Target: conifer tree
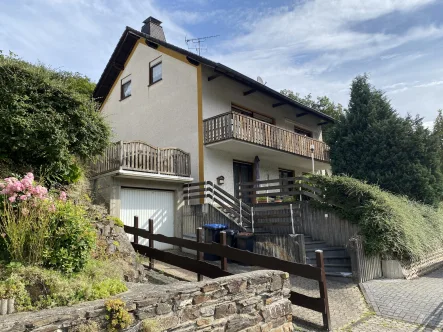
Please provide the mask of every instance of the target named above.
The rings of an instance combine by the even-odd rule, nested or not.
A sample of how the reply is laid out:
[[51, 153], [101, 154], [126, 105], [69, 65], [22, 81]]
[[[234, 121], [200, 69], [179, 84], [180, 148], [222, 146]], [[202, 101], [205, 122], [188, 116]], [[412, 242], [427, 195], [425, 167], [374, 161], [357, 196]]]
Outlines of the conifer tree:
[[351, 96], [348, 109], [328, 134], [327, 141], [331, 149], [331, 166], [334, 174], [343, 174], [378, 185], [382, 188], [395, 193], [405, 195], [413, 199], [430, 204], [437, 204], [443, 198], [443, 189], [442, 160], [436, 152], [439, 148], [439, 141], [429, 130], [424, 127], [421, 118], [408, 116], [404, 119], [398, 115], [383, 92], [374, 88], [370, 83], [366, 74], [355, 78], [351, 87]]

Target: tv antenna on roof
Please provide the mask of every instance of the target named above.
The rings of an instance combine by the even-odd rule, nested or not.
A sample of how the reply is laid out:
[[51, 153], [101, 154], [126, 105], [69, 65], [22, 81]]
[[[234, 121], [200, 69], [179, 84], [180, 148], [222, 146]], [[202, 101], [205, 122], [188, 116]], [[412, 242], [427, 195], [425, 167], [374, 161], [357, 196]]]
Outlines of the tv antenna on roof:
[[188, 50], [196, 50], [196, 51], [200, 56], [202, 50], [207, 50], [207, 48], [206, 47], [202, 47], [202, 43], [211, 38], [219, 37], [221, 35], [215, 35], [211, 36], [202, 37], [187, 39], [185, 36], [185, 41], [188, 47]]
[[259, 82], [261, 84], [266, 85], [267, 83], [268, 82], [264, 82], [262, 78], [263, 77], [258, 76], [257, 78], [257, 82]]

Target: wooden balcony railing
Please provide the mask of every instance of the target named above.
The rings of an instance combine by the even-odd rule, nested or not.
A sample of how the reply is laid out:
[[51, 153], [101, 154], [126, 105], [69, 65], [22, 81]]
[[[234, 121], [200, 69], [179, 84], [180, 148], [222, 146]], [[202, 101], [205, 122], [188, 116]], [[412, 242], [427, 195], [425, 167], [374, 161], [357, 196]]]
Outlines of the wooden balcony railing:
[[190, 164], [190, 154], [183, 151], [177, 148], [157, 148], [141, 141], [120, 141], [109, 146], [104, 153], [92, 166], [93, 175], [101, 174], [121, 169], [128, 170], [169, 175], [189, 177], [191, 173]]
[[235, 139], [259, 145], [294, 154], [311, 158], [311, 145], [314, 145], [314, 158], [321, 161], [329, 162], [329, 148], [325, 143], [270, 124], [235, 112], [229, 112], [204, 120], [204, 143], [208, 144], [229, 139]]

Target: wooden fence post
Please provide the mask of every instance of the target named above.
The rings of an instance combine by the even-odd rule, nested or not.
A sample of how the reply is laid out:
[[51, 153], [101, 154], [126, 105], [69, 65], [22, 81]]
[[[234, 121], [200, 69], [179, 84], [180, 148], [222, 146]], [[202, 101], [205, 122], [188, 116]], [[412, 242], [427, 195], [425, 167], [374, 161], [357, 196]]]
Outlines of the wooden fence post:
[[[138, 216], [134, 216], [134, 228], [138, 229], [139, 227], [139, 220]], [[138, 244], [139, 243], [138, 240], [138, 235], [134, 235], [134, 239], [133, 240], [134, 244]]]
[[[226, 235], [227, 235], [225, 231], [221, 231], [223, 232], [220, 232], [220, 244], [224, 246], [228, 245], [227, 244], [227, 239]], [[227, 264], [227, 258], [225, 257], [220, 257], [221, 261], [221, 269], [224, 271], [228, 271]]]
[[[203, 242], [202, 235], [202, 227], [198, 227], [196, 231], [197, 237], [197, 243], [201, 243]], [[203, 261], [203, 255], [204, 253], [200, 251], [197, 251], [197, 260], [199, 261]], [[203, 275], [197, 273], [198, 281], [203, 281]]]
[[326, 330], [329, 331], [331, 330], [331, 325], [329, 307], [327, 290], [325, 270], [324, 263], [323, 255], [323, 251], [321, 250], [317, 250], [315, 251], [316, 255], [316, 263], [317, 267], [321, 268], [321, 281], [319, 281], [320, 294], [320, 298], [324, 299], [323, 300], [324, 306], [322, 315], [323, 317], [323, 324]]
[[[150, 234], [154, 234], [154, 230], [153, 219], [149, 219], [149, 232]], [[149, 263], [149, 268], [152, 269], [154, 268], [154, 258], [153, 260], [150, 256]], [[149, 240], [149, 248], [153, 249], [154, 247], [154, 240], [150, 239]]]

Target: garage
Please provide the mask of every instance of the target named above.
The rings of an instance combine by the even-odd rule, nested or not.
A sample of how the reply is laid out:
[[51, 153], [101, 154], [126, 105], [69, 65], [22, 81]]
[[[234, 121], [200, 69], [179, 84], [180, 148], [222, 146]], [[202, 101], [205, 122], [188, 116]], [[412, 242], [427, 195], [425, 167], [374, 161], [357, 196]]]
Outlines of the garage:
[[[139, 228], [148, 229], [148, 220], [153, 218], [154, 224], [154, 233], [158, 234], [162, 234], [170, 237], [174, 236], [174, 214], [175, 208], [173, 191], [145, 189], [121, 188], [121, 201], [120, 218], [127, 226], [133, 226], [134, 215], [139, 217]], [[154, 247], [161, 250], [172, 249], [172, 245], [154, 242]], [[139, 237], [139, 243], [143, 245], [148, 245], [148, 240]], [[133, 236], [130, 235], [131, 242]]]

